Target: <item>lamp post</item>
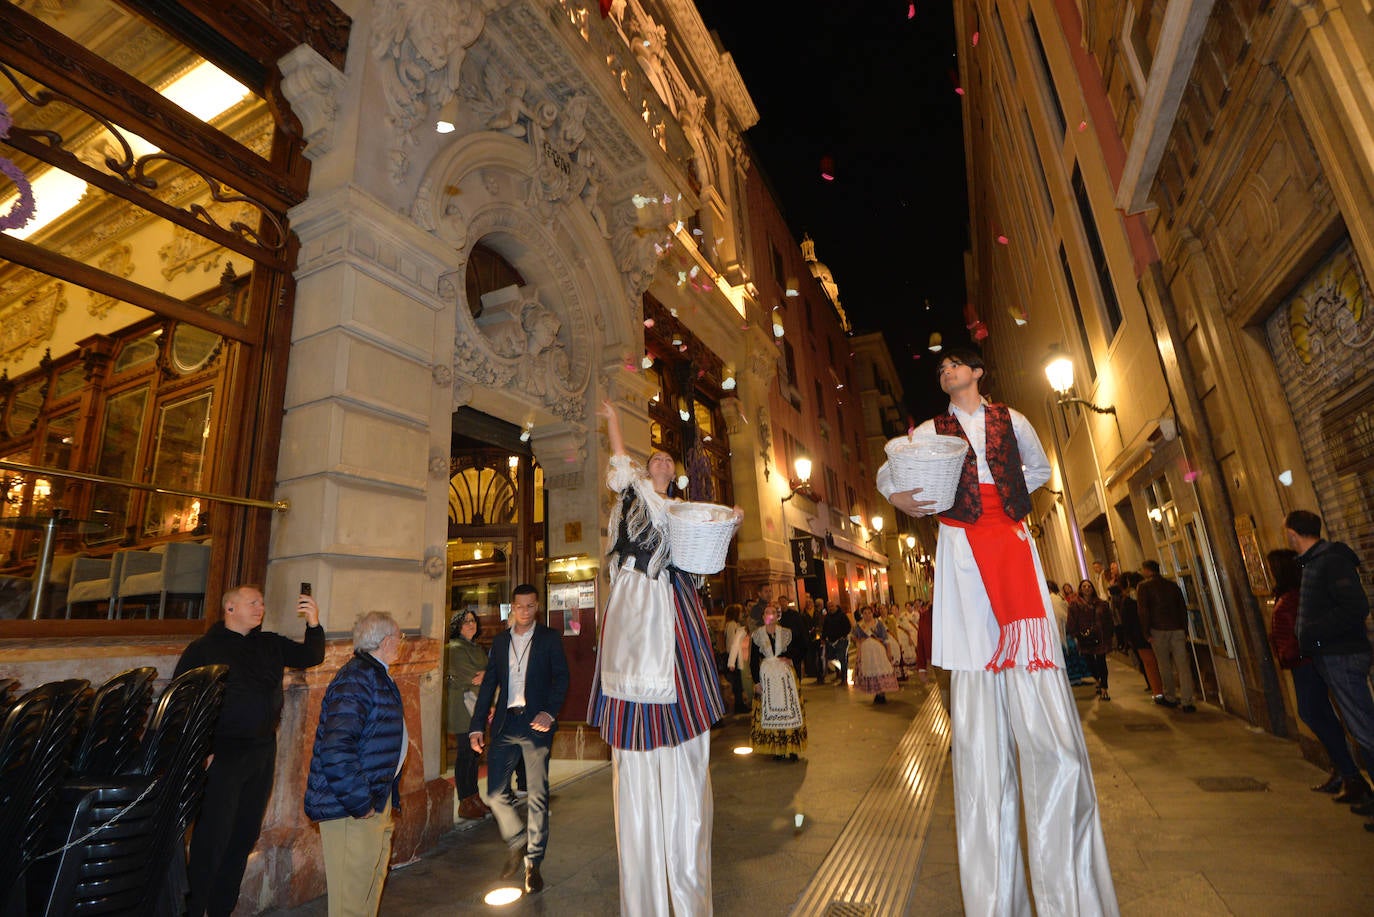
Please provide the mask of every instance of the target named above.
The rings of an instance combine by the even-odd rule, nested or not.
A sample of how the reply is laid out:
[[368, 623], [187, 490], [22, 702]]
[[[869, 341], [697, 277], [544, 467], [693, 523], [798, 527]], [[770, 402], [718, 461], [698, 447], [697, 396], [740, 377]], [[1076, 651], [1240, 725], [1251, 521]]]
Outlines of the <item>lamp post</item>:
[[[1088, 572], [1086, 557], [1064, 461], [1063, 448], [1057, 424], [1051, 416], [1051, 429], [1063, 490], [1064, 501], [1071, 540], [1081, 579], [1087, 578]], [[1044, 363], [1044, 370], [1052, 390], [1058, 395], [1057, 403], [1062, 413], [1066, 395], [1073, 387], [1073, 364], [1071, 358], [1054, 345]]]
[[[780, 518], [784, 542], [790, 547], [786, 517], [786, 504], [800, 491], [808, 489], [812, 470], [812, 461], [804, 455], [799, 455], [794, 461], [794, 469], [795, 475], [789, 483], [789, 492], [780, 499]], [[801, 606], [800, 597], [800, 589], [794, 569], [794, 593], [799, 611]]]

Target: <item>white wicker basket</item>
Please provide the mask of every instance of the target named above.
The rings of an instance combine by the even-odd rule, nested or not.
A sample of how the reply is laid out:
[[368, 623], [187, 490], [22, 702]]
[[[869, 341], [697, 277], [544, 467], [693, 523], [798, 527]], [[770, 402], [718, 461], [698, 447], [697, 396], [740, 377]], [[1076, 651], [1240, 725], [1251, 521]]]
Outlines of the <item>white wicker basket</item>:
[[924, 435], [915, 437], [901, 436], [889, 441], [885, 446], [893, 483], [897, 492], [920, 488], [922, 492], [917, 499], [935, 502], [932, 512], [943, 512], [953, 505], [965, 457], [970, 447], [962, 437], [947, 435]]
[[672, 565], [683, 571], [696, 574], [714, 574], [723, 570], [730, 541], [737, 527], [733, 509], [715, 504], [694, 502], [671, 503], [666, 509]]

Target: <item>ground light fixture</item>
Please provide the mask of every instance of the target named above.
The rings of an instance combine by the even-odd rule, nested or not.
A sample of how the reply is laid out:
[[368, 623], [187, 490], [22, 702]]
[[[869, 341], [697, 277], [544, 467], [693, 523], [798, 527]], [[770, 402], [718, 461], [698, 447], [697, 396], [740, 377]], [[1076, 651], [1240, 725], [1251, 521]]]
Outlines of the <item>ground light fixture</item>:
[[750, 746], [745, 746], [737, 746], [732, 749], [734, 755], [741, 756], [747, 756], [752, 755], [754, 749]]
[[503, 886], [491, 890], [484, 896], [483, 903], [493, 907], [502, 907], [518, 901], [523, 895], [523, 889], [512, 886]]

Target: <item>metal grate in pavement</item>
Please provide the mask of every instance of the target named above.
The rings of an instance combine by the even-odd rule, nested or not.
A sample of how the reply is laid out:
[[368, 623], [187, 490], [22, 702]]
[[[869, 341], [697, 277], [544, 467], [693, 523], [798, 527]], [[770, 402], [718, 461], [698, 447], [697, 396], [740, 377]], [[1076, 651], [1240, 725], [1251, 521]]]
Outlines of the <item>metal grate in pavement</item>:
[[1195, 777], [1194, 781], [1204, 792], [1264, 792], [1268, 790], [1268, 784], [1251, 777], [1221, 776]]
[[908, 729], [866, 793], [792, 911], [793, 917], [879, 916], [905, 914], [917, 873], [933, 808], [950, 751], [950, 724], [937, 689], [931, 688]]
[[1167, 731], [1169, 727], [1167, 724], [1159, 722], [1141, 722], [1139, 723], [1127, 723], [1123, 724], [1123, 728], [1128, 731], [1135, 732], [1148, 732]]
[[868, 902], [852, 902], [834, 901], [829, 904], [824, 912], [824, 917], [875, 917], [875, 910], [872, 904]]

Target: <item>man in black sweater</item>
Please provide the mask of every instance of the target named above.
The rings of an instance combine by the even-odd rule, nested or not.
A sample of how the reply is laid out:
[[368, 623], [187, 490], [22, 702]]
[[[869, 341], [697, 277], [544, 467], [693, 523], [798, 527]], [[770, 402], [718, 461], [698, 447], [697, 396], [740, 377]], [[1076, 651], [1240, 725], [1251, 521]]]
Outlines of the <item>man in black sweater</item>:
[[1156, 704], [1179, 709], [1186, 714], [1195, 712], [1195, 689], [1187, 641], [1187, 606], [1183, 592], [1176, 583], [1160, 575], [1160, 564], [1153, 559], [1142, 562], [1143, 581], [1137, 586], [1137, 612], [1144, 633], [1153, 647], [1161, 677], [1163, 693], [1154, 698]]
[[310, 595], [299, 595], [296, 608], [308, 621], [303, 643], [261, 629], [264, 612], [263, 596], [258, 586], [240, 585], [223, 594], [223, 618], [185, 649], [177, 664], [175, 675], [204, 665], [223, 664], [229, 667], [221, 710], [216, 727], [202, 805], [193, 832], [188, 871], [190, 917], [226, 917], [234, 910], [247, 860], [258, 838], [273, 783], [277, 728], [284, 700], [282, 684], [285, 667], [308, 669], [324, 661], [325, 637], [316, 603]]

